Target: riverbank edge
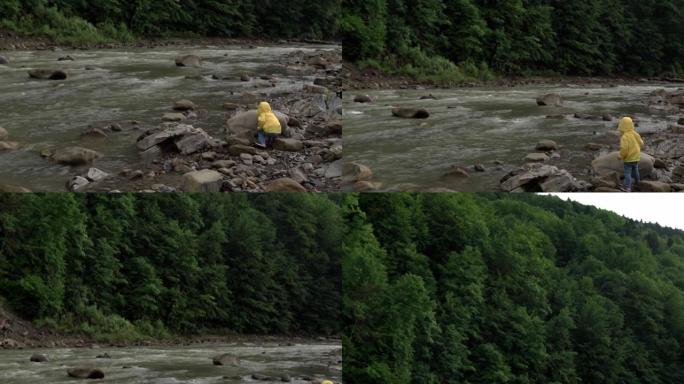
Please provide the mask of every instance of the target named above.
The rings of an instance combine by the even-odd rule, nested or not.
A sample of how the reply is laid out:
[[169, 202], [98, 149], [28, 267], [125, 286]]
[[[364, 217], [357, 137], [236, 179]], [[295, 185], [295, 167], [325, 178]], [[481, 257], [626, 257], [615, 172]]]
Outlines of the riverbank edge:
[[304, 38], [298, 39], [267, 39], [243, 37], [238, 38], [216, 37], [162, 37], [158, 38], [142, 37], [129, 42], [119, 41], [114, 41], [102, 43], [86, 42], [75, 44], [61, 44], [51, 39], [43, 37], [26, 35], [6, 30], [0, 30], [0, 51], [51, 50], [77, 50], [146, 48], [151, 49], [163, 47], [180, 47], [192, 45], [197, 46], [205, 45], [210, 46], [260, 45], [274, 46], [298, 44], [319, 45], [342, 45], [341, 41], [313, 40]]
[[526, 76], [504, 76], [491, 80], [471, 79], [457, 83], [434, 81], [423, 81], [409, 76], [389, 74], [376, 69], [362, 69], [353, 63], [347, 61], [343, 62], [344, 91], [365, 90], [416, 89], [451, 89], [485, 87], [515, 87], [522, 86], [568, 84], [583, 85], [598, 85], [612, 86], [641, 83], [647, 84], [668, 83], [684, 83], [684, 79], [665, 77], [636, 77], [624, 76], [602, 77], [566, 76], [544, 76], [540, 75]]
[[199, 335], [185, 336], [177, 335], [167, 339], [156, 340], [114, 341], [101, 342], [94, 339], [67, 334], [50, 336], [48, 341], [24, 341], [16, 345], [6, 345], [0, 346], [0, 350], [35, 350], [51, 348], [73, 348], [77, 349], [110, 348], [155, 347], [176, 347], [194, 345], [216, 345], [242, 343], [277, 344], [282, 345], [305, 344], [318, 344], [341, 343], [341, 335], [276, 335], [217, 333], [210, 333]]

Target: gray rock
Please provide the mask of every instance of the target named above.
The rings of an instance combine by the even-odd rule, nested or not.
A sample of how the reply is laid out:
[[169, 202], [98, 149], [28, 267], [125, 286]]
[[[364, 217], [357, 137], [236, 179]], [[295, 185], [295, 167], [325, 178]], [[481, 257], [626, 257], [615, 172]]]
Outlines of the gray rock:
[[[619, 152], [613, 152], [599, 157], [592, 162], [592, 167], [595, 173], [600, 176], [605, 176], [614, 173], [622, 174], [624, 171], [624, 162], [619, 157]], [[646, 177], [650, 176], [654, 169], [654, 158], [648, 154], [642, 153], [639, 165], [640, 174], [642, 177]]]
[[104, 373], [101, 369], [85, 368], [80, 367], [78, 368], [71, 368], [67, 370], [68, 375], [69, 377], [85, 379], [101, 379], [105, 377]]
[[30, 357], [30, 361], [33, 362], [40, 362], [40, 363], [49, 361], [48, 356], [44, 354], [40, 354], [36, 353]]
[[539, 106], [562, 106], [562, 99], [560, 94], [556, 93], [551, 93], [549, 94], [543, 95], [538, 97], [536, 101]]
[[304, 144], [299, 140], [288, 138], [283, 138], [279, 137], [274, 141], [273, 145], [274, 149], [283, 151], [296, 152], [302, 151], [304, 148]]
[[359, 181], [368, 181], [372, 180], [373, 176], [372, 170], [368, 167], [359, 163], [351, 162], [349, 163], [344, 163], [342, 170], [343, 180], [344, 184], [353, 184]]
[[80, 147], [66, 147], [54, 151], [51, 156], [51, 160], [57, 163], [67, 165], [75, 165], [73, 166], [89, 164], [103, 156], [101, 153], [88, 149]]
[[186, 56], [181, 56], [176, 58], [175, 62], [176, 66], [183, 67], [200, 67], [201, 65], [201, 58], [195, 55], [184, 55]]
[[211, 137], [207, 133], [200, 129], [196, 129], [193, 133], [185, 135], [181, 138], [177, 139], [175, 142], [176, 147], [182, 155], [187, 155], [196, 153], [211, 145]]
[[183, 111], [194, 110], [196, 107], [194, 103], [192, 101], [183, 99], [185, 100], [180, 100], [176, 102], [175, 103], [173, 109], [179, 111]]
[[1, 127], [0, 128], [0, 141], [6, 140], [9, 136], [9, 135], [8, 131], [5, 128]]
[[0, 141], [0, 151], [9, 150], [14, 150], [18, 149], [20, 145], [19, 144], [18, 142], [8, 141]]
[[582, 187], [580, 183], [565, 170], [561, 170], [556, 167], [539, 163], [530, 163], [512, 172], [504, 177], [501, 182], [501, 190], [508, 192], [572, 192], [580, 190]]
[[180, 122], [185, 120], [188, 118], [182, 113], [164, 113], [162, 117], [162, 121], [165, 122]]
[[330, 164], [326, 170], [325, 175], [325, 177], [329, 179], [338, 178], [343, 176], [343, 169], [342, 160], [340, 159]]
[[356, 95], [354, 98], [354, 102], [359, 103], [368, 103], [372, 102], [372, 100], [370, 96], [366, 95]]
[[147, 136], [138, 141], [137, 145], [139, 149], [146, 150], [167, 140], [192, 133], [195, 129], [190, 125], [178, 124], [169, 126], [161, 131]]
[[75, 192], [84, 187], [90, 183], [90, 181], [84, 177], [80, 176], [76, 176], [72, 178], [67, 182], [67, 190], [74, 192]]
[[539, 142], [538, 142], [535, 148], [536, 150], [545, 151], [557, 150], [558, 146], [556, 142], [552, 140], [543, 140]]
[[89, 181], [94, 182], [99, 181], [109, 176], [109, 174], [103, 171], [96, 168], [90, 168], [85, 175], [85, 176]]
[[[258, 123], [257, 121], [258, 113], [255, 109], [248, 111], [238, 113], [226, 122], [228, 132], [231, 136], [252, 142], [253, 142], [254, 137], [257, 133]], [[280, 121], [284, 137], [289, 137], [288, 124], [288, 117], [282, 113], [275, 111], [274, 113]]]
[[183, 175], [183, 191], [188, 192], [220, 192], [222, 184], [223, 175], [217, 171], [211, 170], [202, 170], [198, 171], [190, 172]]
[[223, 354], [221, 355], [216, 356], [212, 359], [214, 365], [227, 366], [232, 366], [236, 367], [240, 366], [240, 359], [238, 356], [231, 354]]
[[392, 109], [392, 114], [397, 117], [404, 118], [426, 119], [430, 117], [430, 115], [428, 111], [422, 108], [402, 108], [396, 107]]
[[525, 161], [530, 162], [545, 162], [550, 160], [550, 157], [544, 153], [530, 153], [532, 154], [528, 154], [525, 158]]
[[61, 70], [45, 69], [35, 69], [28, 72], [29, 76], [34, 79], [51, 80], [63, 80], [67, 79], [67, 73]]

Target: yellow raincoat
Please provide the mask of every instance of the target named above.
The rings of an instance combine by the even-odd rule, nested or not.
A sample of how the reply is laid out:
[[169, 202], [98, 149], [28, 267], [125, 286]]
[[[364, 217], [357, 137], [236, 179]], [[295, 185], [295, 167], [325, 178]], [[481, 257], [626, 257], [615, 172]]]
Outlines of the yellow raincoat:
[[622, 135], [621, 139], [620, 154], [620, 158], [625, 162], [639, 162], [641, 158], [641, 150], [644, 145], [644, 143], [640, 135], [636, 132], [634, 123], [632, 119], [626, 116], [625, 118], [621, 119], [619, 125], [619, 130]]
[[273, 113], [269, 103], [265, 102], [261, 102], [258, 107], [258, 128], [266, 133], [275, 134], [282, 134], [282, 129], [281, 125], [275, 114]]

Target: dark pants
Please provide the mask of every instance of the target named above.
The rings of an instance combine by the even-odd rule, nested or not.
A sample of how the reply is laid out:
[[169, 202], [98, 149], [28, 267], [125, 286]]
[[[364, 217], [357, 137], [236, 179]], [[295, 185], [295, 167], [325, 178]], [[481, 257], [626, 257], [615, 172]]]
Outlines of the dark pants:
[[633, 182], [638, 184], [640, 181], [639, 166], [639, 162], [624, 162], [624, 188], [630, 190], [631, 190]]

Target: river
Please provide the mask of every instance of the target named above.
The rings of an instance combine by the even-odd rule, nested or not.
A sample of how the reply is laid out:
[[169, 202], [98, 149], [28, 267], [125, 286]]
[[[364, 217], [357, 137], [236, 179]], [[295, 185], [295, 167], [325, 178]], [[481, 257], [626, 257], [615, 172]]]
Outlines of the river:
[[[110, 173], [133, 167], [141, 161], [134, 142], [143, 128], [158, 125], [163, 114], [170, 111], [175, 101], [188, 98], [208, 113], [208, 117], [189, 122], [220, 138], [227, 114], [222, 105], [227, 102], [243, 102], [242, 92], [270, 95], [301, 90], [302, 84], [314, 82], [314, 72], [281, 65], [280, 60], [286, 55], [295, 51], [333, 50], [340, 47], [332, 45], [256, 46], [252, 47], [235, 46], [225, 47], [202, 46], [65, 51], [14, 51], [2, 53], [12, 62], [7, 66], [0, 65], [0, 125], [9, 131], [9, 140], [19, 142], [21, 150], [0, 152], [0, 183], [21, 186], [36, 191], [64, 191], [66, 181], [73, 175], [82, 173], [87, 169], [56, 165], [39, 155], [42, 149], [72, 146], [81, 146], [102, 152], [106, 156], [94, 163], [96, 167]], [[64, 69], [70, 76], [64, 81], [32, 80], [27, 74], [28, 70], [38, 68]], [[105, 139], [80, 138], [89, 127], [104, 127], [115, 123], [120, 124], [124, 132], [112, 133]], [[178, 55], [196, 54], [204, 60], [201, 68], [175, 67], [174, 60]], [[278, 80], [275, 87], [260, 76], [273, 76]], [[253, 78], [246, 83], [240, 80], [242, 74]], [[69, 55], [74, 61], [57, 61]]]
[[[186, 347], [158, 347], [102, 349], [81, 348], [77, 349], [25, 350], [0, 350], [0, 384], [26, 384], [43, 383], [48, 384], [73, 383], [74, 379], [69, 378], [66, 372], [68, 368], [83, 366], [100, 368], [105, 374], [104, 382], [120, 384], [166, 384], [189, 383], [197, 384], [258, 382], [265, 383], [279, 382], [283, 375], [289, 376], [292, 383], [317, 383], [326, 378], [341, 383], [341, 365], [336, 364], [341, 358], [341, 345], [329, 344], [313, 344], [238, 343], [219, 345], [194, 345]], [[240, 356], [241, 367], [216, 366], [212, 364], [212, 357], [224, 353], [229, 353]], [[49, 356], [50, 361], [46, 363], [32, 363], [28, 360], [32, 353], [43, 353]], [[279, 378], [271, 381], [252, 380], [253, 373]], [[112, 359], [96, 359], [96, 355], [106, 353], [110, 355]]]
[[[535, 152], [536, 143], [541, 140], [555, 140], [560, 147], [560, 158], [551, 160], [550, 164], [566, 169], [579, 178], [588, 178], [589, 166], [595, 154], [583, 148], [588, 143], [597, 140], [596, 136], [617, 128], [617, 118], [629, 114], [638, 116], [641, 131], [658, 131], [677, 121], [675, 116], [650, 112], [645, 99], [653, 91], [664, 87], [671, 91], [682, 85], [641, 83], [630, 85], [541, 85], [510, 88], [487, 87], [451, 89], [359, 91], [345, 98], [344, 122], [345, 162], [358, 162], [372, 168], [375, 180], [383, 183], [383, 191], [422, 191], [439, 188], [469, 192], [498, 191], [500, 179], [509, 172], [524, 164], [525, 155]], [[426, 121], [392, 117], [391, 106], [425, 108], [432, 114]], [[470, 178], [444, 177], [445, 172], [452, 166], [472, 167], [477, 164], [484, 164], [486, 171], [481, 173], [469, 169]], [[554, 92], [561, 93], [564, 103], [562, 107], [539, 107], [535, 100], [540, 95]], [[573, 117], [575, 113], [603, 115], [608, 112], [615, 117], [612, 122], [579, 119]], [[352, 103], [355, 94], [368, 94], [374, 101], [368, 104]], [[429, 94], [438, 100], [418, 100]], [[565, 115], [560, 118], [546, 118], [554, 115]]]

